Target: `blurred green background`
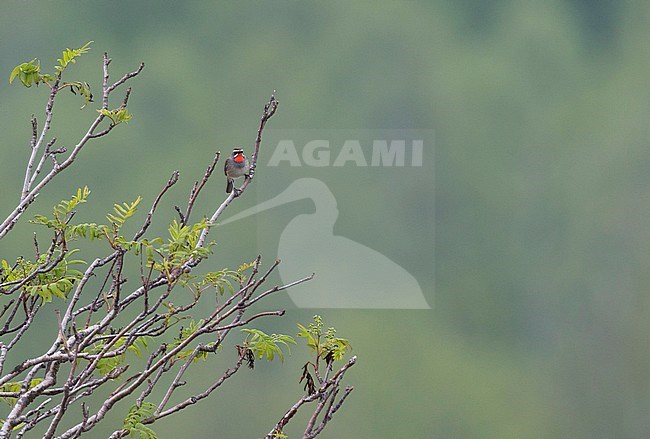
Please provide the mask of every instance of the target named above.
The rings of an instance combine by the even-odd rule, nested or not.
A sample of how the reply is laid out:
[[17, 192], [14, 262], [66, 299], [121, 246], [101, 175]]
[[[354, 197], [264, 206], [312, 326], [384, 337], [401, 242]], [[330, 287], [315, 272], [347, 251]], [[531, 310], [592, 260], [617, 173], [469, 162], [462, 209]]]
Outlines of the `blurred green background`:
[[[579, 0], [520, 2], [504, 0], [404, 1], [89, 2], [8, 0], [3, 3], [0, 33], [0, 210], [4, 217], [17, 202], [28, 152], [31, 113], [41, 118], [47, 91], [8, 84], [9, 72], [18, 63], [38, 57], [44, 66], [53, 66], [62, 49], [94, 40], [93, 49], [70, 70], [69, 78], [87, 80], [99, 95], [102, 51], [109, 51], [113, 80], [145, 61], [145, 71], [130, 84], [132, 121], [88, 146], [74, 165], [42, 194], [15, 231], [0, 243], [0, 257], [10, 260], [30, 252], [33, 227], [25, 221], [87, 183], [93, 192], [90, 205], [79, 212], [79, 219], [100, 221], [113, 204], [143, 195], [147, 207], [175, 168], [183, 178], [172, 192], [153, 232], [160, 233], [216, 151], [228, 152], [234, 145], [252, 145], [262, 106], [274, 89], [282, 105], [268, 127], [287, 130], [432, 129], [436, 147], [425, 151], [423, 168], [348, 170], [327, 183], [337, 199], [340, 214], [335, 231], [389, 256], [416, 276], [433, 310], [309, 310], [296, 308], [285, 294], [260, 305], [265, 309], [287, 308], [286, 318], [259, 322], [260, 329], [289, 333], [317, 312], [351, 342], [359, 361], [346, 377], [355, 390], [322, 438], [650, 438], [650, 314], [648, 289], [650, 256], [649, 47], [650, 2]], [[305, 352], [297, 348], [284, 365], [259, 363], [254, 371], [242, 371], [210, 400], [153, 426], [162, 438], [185, 437], [252, 438], [264, 435], [302, 392], [297, 382]], [[234, 267], [257, 254], [258, 233], [272, 240], [296, 212], [313, 210], [306, 202], [271, 214], [279, 221], [249, 218], [231, 232], [211, 236], [219, 243], [208, 268]], [[95, 115], [93, 107], [80, 111], [79, 97], [64, 95], [57, 104], [52, 134], [59, 137], [58, 145], [72, 145]], [[199, 366], [186, 391], [201, 389], [231, 362], [227, 357]], [[224, 195], [220, 170], [194, 212], [208, 215]], [[118, 427], [131, 402], [120, 405], [91, 437], [104, 437]], [[230, 208], [229, 214], [253, 205], [262, 196], [252, 191]], [[303, 169], [301, 175], [325, 178], [334, 168]], [[283, 168], [261, 168], [252, 188], [264, 184], [265, 172], [283, 172]], [[300, 436], [300, 419], [288, 432], [292, 438]]]

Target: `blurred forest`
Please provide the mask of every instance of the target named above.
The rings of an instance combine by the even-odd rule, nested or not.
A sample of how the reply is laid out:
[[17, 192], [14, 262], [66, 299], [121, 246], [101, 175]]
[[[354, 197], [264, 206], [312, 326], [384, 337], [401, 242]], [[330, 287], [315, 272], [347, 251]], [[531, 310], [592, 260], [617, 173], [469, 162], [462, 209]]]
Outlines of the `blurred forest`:
[[[113, 204], [143, 196], [147, 207], [175, 168], [183, 179], [167, 201], [168, 219], [217, 151], [229, 152], [235, 144], [251, 149], [261, 109], [274, 89], [281, 104], [269, 130], [433, 130], [435, 141], [427, 144], [422, 168], [261, 167], [247, 195], [228, 208], [231, 215], [283, 190], [272, 182], [310, 175], [325, 180], [339, 203], [335, 231], [387, 255], [418, 279], [432, 310], [299, 309], [286, 296], [266, 305], [287, 308], [286, 317], [259, 323], [262, 330], [296, 334], [295, 322], [307, 323], [316, 312], [351, 342], [359, 361], [346, 377], [356, 389], [321, 437], [328, 438], [650, 438], [650, 226], [650, 74], [650, 2], [579, 0], [528, 2], [506, 0], [269, 2], [94, 2], [11, 0], [3, 2], [0, 37], [0, 210], [4, 218], [18, 200], [29, 147], [31, 113], [41, 117], [48, 90], [9, 85], [9, 74], [16, 64], [38, 57], [44, 67], [53, 65], [61, 50], [94, 40], [93, 49], [70, 70], [71, 77], [88, 81], [99, 96], [102, 52], [110, 53], [113, 79], [145, 62], [145, 70], [133, 83], [129, 107], [134, 119], [88, 147], [71, 168], [47, 188], [13, 232], [0, 243], [0, 257], [9, 260], [33, 251], [31, 215], [44, 212], [85, 184], [94, 192], [77, 219], [100, 221]], [[211, 400], [154, 425], [162, 438], [185, 437], [252, 438], [266, 433], [303, 390], [298, 382], [303, 351], [297, 350], [282, 363], [259, 363], [255, 370], [241, 373]], [[210, 268], [235, 267], [261, 253], [267, 262], [285, 225], [298, 213], [314, 209], [303, 201], [243, 221], [210, 237], [218, 242]], [[79, 111], [80, 98], [70, 94], [57, 103], [53, 131], [61, 146], [73, 143], [95, 115], [93, 106]], [[225, 182], [219, 174], [196, 207], [196, 214], [207, 214], [223, 199]], [[92, 434], [108, 435], [128, 409], [126, 403]], [[196, 377], [215, 375], [212, 363], [196, 366]], [[163, 234], [167, 226], [160, 220], [155, 233]], [[91, 259], [92, 245], [82, 257]]]

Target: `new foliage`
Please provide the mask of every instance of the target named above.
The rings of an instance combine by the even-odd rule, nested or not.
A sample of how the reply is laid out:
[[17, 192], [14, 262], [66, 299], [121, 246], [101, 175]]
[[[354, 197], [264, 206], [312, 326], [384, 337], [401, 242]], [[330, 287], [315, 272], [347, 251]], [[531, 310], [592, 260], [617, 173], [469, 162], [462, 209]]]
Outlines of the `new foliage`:
[[[219, 160], [218, 152], [200, 181], [193, 183], [184, 211], [175, 206], [176, 212], [157, 212], [159, 202], [180, 179], [176, 170], [151, 202], [144, 221], [132, 227], [147, 196], [119, 203], [99, 222], [75, 222], [75, 213], [90, 201], [91, 190], [85, 185], [52, 208], [51, 215], [37, 214], [30, 218], [35, 230], [31, 253], [36, 257], [0, 261], [0, 397], [6, 404], [0, 438], [22, 437], [35, 429], [46, 438], [74, 438], [94, 429], [110, 410], [119, 410], [126, 416], [110, 437], [157, 438], [153, 424], [159, 419], [175, 414], [209, 396], [245, 364], [252, 368], [257, 359], [284, 359], [295, 339], [285, 334], [267, 334], [250, 326], [259, 318], [284, 315], [284, 310], [253, 312], [251, 306], [288, 287], [310, 280], [312, 276], [269, 288], [263, 286], [280, 261], [264, 269], [260, 257], [243, 263], [235, 270], [224, 268], [198, 276], [193, 269], [207, 260], [215, 249], [208, 237], [212, 226], [222, 213], [251, 184], [260, 147], [263, 128], [278, 108], [278, 101], [272, 96], [262, 113], [251, 160], [251, 174], [238, 190], [227, 196], [210, 217], [191, 222], [192, 207]], [[42, 128], [32, 117], [31, 151], [18, 203], [0, 225], [0, 240], [9, 233], [52, 179], [69, 167], [88, 142], [110, 133], [115, 127], [132, 119], [127, 107], [131, 88], [126, 90], [119, 106], [108, 107], [114, 92], [141, 73], [144, 63], [112, 84], [109, 80], [110, 57], [104, 53], [100, 104], [96, 117], [73, 148], [52, 149], [56, 139], [46, 137], [52, 123], [53, 105], [60, 91], [67, 89], [82, 96], [83, 108], [94, 102], [88, 82], [63, 80], [70, 66], [90, 50], [91, 42], [77, 49], [65, 49], [51, 73], [43, 73], [38, 59], [20, 64], [10, 73], [10, 83], [17, 79], [26, 87], [43, 85], [49, 89]], [[266, 437], [287, 437], [283, 430], [298, 409], [311, 401], [317, 404], [302, 437], [315, 437], [323, 429], [351, 391], [349, 387], [339, 396], [340, 380], [357, 359], [352, 357], [336, 371], [333, 363], [343, 360], [350, 346], [346, 340], [335, 337], [332, 327], [322, 334], [322, 323], [319, 317], [307, 327], [300, 326], [300, 333], [315, 357], [303, 367], [303, 380], [307, 380], [306, 393], [281, 419]], [[183, 392], [182, 385], [193, 377], [189, 372], [195, 363], [210, 361], [215, 353], [228, 358], [232, 364], [196, 395]], [[42, 315], [55, 312], [58, 324], [47, 350], [18, 359], [16, 347], [26, 343], [37, 329]], [[150, 236], [149, 227], [155, 215], [168, 223], [167, 236]], [[78, 242], [89, 241], [94, 255], [84, 260], [78, 256]], [[107, 397], [91, 408], [84, 401], [100, 388]], [[139, 279], [127, 279], [123, 273], [128, 266], [138, 268]], [[192, 294], [170, 296], [174, 288], [184, 288]], [[17, 364], [12, 370], [5, 370], [4, 364]], [[196, 306], [208, 300], [212, 306]], [[138, 229], [132, 236], [125, 229]]]

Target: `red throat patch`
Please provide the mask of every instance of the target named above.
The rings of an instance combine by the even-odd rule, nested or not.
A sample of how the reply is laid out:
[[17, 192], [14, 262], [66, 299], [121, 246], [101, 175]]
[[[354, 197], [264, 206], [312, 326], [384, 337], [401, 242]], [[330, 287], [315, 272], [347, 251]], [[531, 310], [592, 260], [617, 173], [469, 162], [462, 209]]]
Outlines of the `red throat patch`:
[[244, 158], [242, 153], [238, 154], [234, 157], [234, 161], [238, 163], [240, 163], [244, 161]]

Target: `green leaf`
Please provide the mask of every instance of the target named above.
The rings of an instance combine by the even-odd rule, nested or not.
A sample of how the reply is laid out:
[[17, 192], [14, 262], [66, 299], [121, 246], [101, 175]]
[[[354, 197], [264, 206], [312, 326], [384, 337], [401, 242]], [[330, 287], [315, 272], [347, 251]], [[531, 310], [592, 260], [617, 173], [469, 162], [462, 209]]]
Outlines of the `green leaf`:
[[122, 123], [127, 123], [132, 118], [132, 114], [126, 108], [122, 108], [115, 110], [110, 110], [104, 108], [97, 110], [97, 111], [104, 116], [109, 118], [111, 121], [111, 125], [116, 125]]
[[40, 74], [40, 62], [36, 59], [31, 60], [33, 61], [26, 62], [19, 65], [13, 69], [10, 78], [10, 84], [17, 77], [21, 80], [22, 84], [26, 87], [31, 87], [32, 83], [38, 85], [38, 83], [44, 80], [44, 76]]
[[249, 334], [246, 341], [248, 347], [256, 357], [261, 358], [266, 357], [268, 361], [272, 361], [277, 354], [283, 362], [284, 358], [284, 353], [279, 345], [283, 345], [290, 354], [290, 349], [289, 344], [296, 344], [295, 340], [290, 336], [281, 334], [273, 334], [269, 335], [257, 329], [242, 329], [242, 331]]
[[134, 405], [130, 408], [129, 412], [124, 420], [124, 427], [129, 433], [130, 437], [137, 437], [141, 439], [157, 439], [158, 437], [156, 433], [141, 422], [153, 416], [154, 411], [157, 407], [153, 404], [148, 402], [143, 402], [140, 406]]
[[57, 283], [54, 283], [50, 285], [49, 288], [53, 295], [54, 295], [60, 298], [65, 299], [66, 297], [63, 291], [58, 287]]
[[[0, 391], [5, 392], [20, 392], [22, 389], [22, 382], [9, 382], [0, 386]], [[16, 402], [18, 398], [8, 397], [2, 397], [0, 399], [7, 403], [8, 405], [13, 406]], [[44, 378], [36, 378], [31, 380], [29, 388], [31, 389], [42, 382]]]
[[17, 66], [12, 70], [10, 77], [10, 84], [12, 83], [16, 76], [20, 74], [21, 70], [21, 65]]
[[61, 72], [71, 63], [76, 63], [76, 58], [86, 53], [90, 50], [90, 46], [94, 41], [90, 41], [80, 48], [74, 49], [66, 48], [62, 53], [62, 58], [57, 59], [59, 64], [55, 66], [55, 69]]
[[324, 359], [328, 361], [332, 360], [339, 361], [343, 359], [346, 353], [353, 348], [347, 339], [336, 337], [336, 329], [332, 327], [328, 328], [323, 337], [322, 329], [323, 323], [320, 316], [314, 315], [312, 324], [311, 322], [308, 327], [298, 324], [299, 331], [298, 336], [306, 339], [307, 346], [313, 350], [316, 354], [317, 359]]
[[114, 214], [107, 214], [106, 217], [113, 225], [117, 229], [121, 228], [128, 218], [132, 216], [136, 213], [138, 205], [142, 199], [139, 195], [136, 200], [131, 203], [114, 204]]

